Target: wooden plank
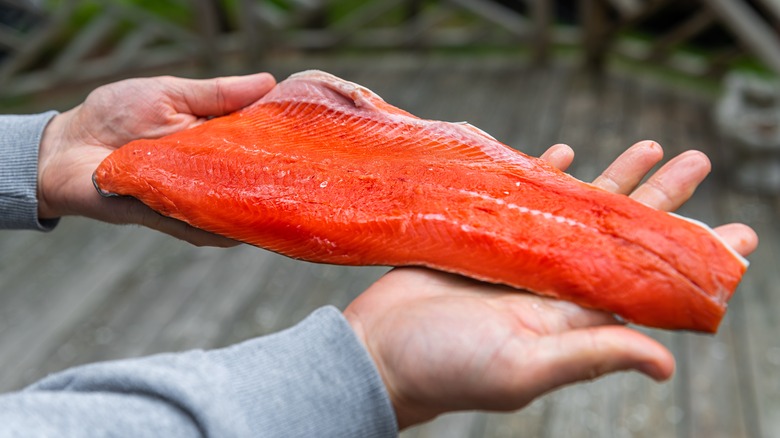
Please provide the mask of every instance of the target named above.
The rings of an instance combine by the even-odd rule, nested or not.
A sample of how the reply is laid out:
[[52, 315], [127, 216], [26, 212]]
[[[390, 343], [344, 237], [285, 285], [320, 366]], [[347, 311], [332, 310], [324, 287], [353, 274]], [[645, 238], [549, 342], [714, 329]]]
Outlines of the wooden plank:
[[[406, 46], [413, 42], [416, 35], [402, 28], [394, 27], [376, 27], [378, 28], [362, 29], [351, 34], [345, 39], [329, 31], [307, 30], [300, 30], [286, 34], [284, 42], [289, 47], [303, 49], [326, 49], [334, 46], [360, 48], [378, 48], [395, 49]], [[429, 48], [459, 48], [481, 42], [489, 41], [493, 46], [504, 46], [516, 48], [518, 42], [512, 37], [492, 36], [488, 38], [488, 29], [471, 26], [448, 27], [438, 29], [428, 29], [425, 33], [425, 37], [419, 41], [419, 45]]]
[[[47, 18], [46, 12], [40, 6], [28, 1], [18, 0], [2, 0], [0, 3], [0, 9], [2, 9], [6, 18], [11, 17], [14, 21], [11, 23], [0, 23], [0, 44], [15, 44], [7, 47], [16, 51], [22, 44], [24, 40], [23, 36], [29, 34], [30, 30], [41, 25], [45, 25]], [[9, 38], [2, 42], [5, 35]]]
[[[13, 289], [28, 290], [26, 301], [10, 309], [13, 313], [10, 318], [10, 328], [6, 328], [4, 336], [0, 340], [0, 354], [14, 360], [5, 365], [0, 380], [0, 388], [6, 389], [42, 376], [33, 375], [33, 371], [50, 351], [59, 345], [61, 334], [76, 325], [105, 298], [107, 290], [106, 286], [133, 269], [154, 241], [150, 233], [134, 236], [118, 233], [102, 242], [88, 240], [82, 247], [79, 258], [54, 259], [54, 263], [40, 263], [34, 267], [41, 273], [37, 276], [29, 272], [22, 272], [7, 285]], [[68, 232], [69, 224], [81, 230], [74, 234], [83, 238], [85, 231], [80, 224], [73, 222], [61, 224], [60, 233]], [[117, 245], [121, 247], [123, 263], [114, 263], [111, 257], [117, 249]], [[84, 264], [91, 268], [83, 270], [76, 268]], [[71, 248], [80, 248], [77, 243]]]
[[[485, 436], [482, 431], [482, 427], [484, 423], [484, 416], [475, 412], [459, 412], [444, 415], [438, 418], [433, 422], [426, 424], [424, 428], [418, 428], [415, 436], [419, 438], [437, 438], [441, 437], [456, 438], [464, 438], [480, 436]], [[411, 438], [412, 434], [403, 434], [402, 438]]]
[[777, 269], [777, 261], [780, 257], [780, 231], [773, 218], [777, 215], [768, 198], [730, 190], [724, 193], [724, 203], [719, 207], [724, 221], [742, 221], [751, 225], [759, 235], [760, 243], [755, 253], [750, 257], [751, 265], [729, 309], [730, 317], [735, 320], [734, 334], [736, 339], [740, 374], [743, 386], [740, 390], [743, 414], [746, 418], [750, 436], [771, 438], [780, 432], [780, 420], [776, 415], [780, 410], [780, 338], [776, 335], [780, 329], [780, 321], [776, 310], [780, 304], [780, 274]]
[[[381, 47], [392, 48], [416, 46], [419, 39], [425, 34], [424, 46], [429, 47], [451, 47], [474, 43], [483, 29], [473, 24], [457, 28], [450, 26], [443, 28], [435, 28], [436, 24], [441, 22], [453, 14], [454, 6], [434, 8], [401, 24], [381, 27], [372, 26], [373, 21], [403, 4], [405, 0], [394, 0], [387, 2], [369, 2], [324, 29], [292, 29], [285, 32], [282, 38], [283, 43], [292, 47], [307, 49], [322, 49], [347, 45], [352, 47], [377, 48]], [[528, 37], [530, 33], [527, 27], [512, 30], [513, 34]]]
[[0, 66], [0, 84], [6, 83], [12, 75], [27, 67], [38, 59], [47, 44], [65, 29], [74, 10], [77, 0], [64, 0], [41, 29], [35, 31], [26, 42], [23, 46], [19, 47], [17, 52], [9, 59], [5, 60]]
[[20, 9], [26, 10], [30, 13], [35, 13], [40, 14], [41, 10], [38, 5], [35, 4], [35, 2], [31, 2], [28, 0], [1, 0], [0, 4], [9, 5], [15, 8]]
[[537, 64], [544, 64], [548, 62], [551, 48], [553, 19], [555, 13], [553, 2], [546, 0], [532, 0], [530, 3], [531, 9], [531, 13], [534, 25], [533, 58]]
[[14, 29], [4, 24], [0, 23], [0, 47], [7, 49], [16, 50], [23, 46], [23, 39], [18, 32]]
[[[171, 267], [172, 273], [166, 273], [163, 284], [167, 295], [158, 300], [167, 305], [161, 313], [167, 317], [151, 317], [141, 330], [134, 324], [136, 339], [137, 354], [146, 354], [167, 351], [176, 351], [200, 347], [212, 348], [237, 321], [231, 319], [248, 309], [246, 305], [261, 294], [268, 300], [264, 287], [276, 270], [286, 274], [296, 274], [282, 270], [277, 256], [247, 246], [228, 250], [210, 249], [205, 256], [192, 248], [186, 248], [188, 263], [179, 267]], [[289, 323], [288, 315], [280, 311], [278, 316], [284, 325]], [[288, 289], [286, 299], [293, 301], [299, 298]], [[284, 328], [276, 326], [274, 332]]]
[[621, 15], [626, 16], [630, 16], [638, 14], [642, 7], [644, 6], [640, 0], [608, 0], [611, 5], [620, 12]]
[[746, 56], [745, 52], [738, 47], [731, 47], [733, 48], [724, 49], [714, 53], [709, 56], [709, 64], [705, 73], [706, 76], [718, 78], [723, 77], [730, 69], [731, 65], [735, 63], [738, 60]]
[[424, 47], [431, 47], [432, 43], [427, 39], [428, 35], [436, 29], [440, 29], [442, 25], [455, 16], [453, 9], [439, 8], [431, 8], [416, 12], [416, 13], [408, 18], [403, 26], [406, 40], [405, 46], [418, 49]]
[[130, 32], [124, 36], [110, 56], [111, 60], [109, 64], [116, 66], [121, 69], [130, 68], [136, 60], [143, 57], [141, 51], [159, 37], [154, 27], [142, 25], [141, 27]]
[[770, 21], [776, 24], [780, 18], [780, 1], [776, 0], [754, 0], [757, 4], [761, 6], [767, 12], [768, 12], [771, 18]]
[[507, 67], [505, 83], [515, 82], [516, 86], [508, 88], [502, 95], [505, 101], [500, 113], [495, 117], [506, 119], [504, 123], [512, 129], [507, 135], [507, 144], [529, 155], [539, 156], [550, 146], [563, 141], [560, 136], [562, 117], [569, 103], [572, 79], [570, 69], [551, 66], [547, 68], [520, 69]]
[[584, 64], [591, 70], [596, 71], [600, 71], [604, 69], [609, 42], [609, 35], [611, 26], [604, 0], [580, 0], [578, 4], [581, 17], [580, 18], [582, 30], [581, 32], [582, 39], [581, 43], [585, 52], [584, 57]]
[[484, 0], [446, 0], [451, 4], [459, 6], [469, 11], [486, 20], [502, 27], [507, 31], [521, 37], [525, 35], [525, 30], [529, 25], [528, 20], [524, 17], [510, 9], [502, 6], [498, 3], [489, 2]]
[[217, 1], [213, 0], [195, 0], [194, 12], [196, 19], [196, 25], [198, 29], [199, 47], [199, 57], [203, 67], [207, 70], [215, 71], [220, 61], [218, 46], [219, 26], [218, 20], [219, 14], [218, 8], [220, 7]]
[[243, 0], [242, 3], [246, 5], [242, 10], [242, 14], [246, 14], [247, 17], [254, 17], [264, 24], [274, 29], [279, 30], [284, 29], [289, 24], [289, 18], [287, 13], [281, 6], [271, 2], [259, 2], [252, 0]]
[[780, 39], [763, 18], [746, 4], [735, 0], [707, 0], [703, 2], [716, 13], [724, 24], [732, 30], [737, 38], [769, 67], [780, 74]]
[[200, 38], [199, 33], [204, 29], [188, 29], [176, 23], [171, 22], [160, 16], [146, 10], [129, 2], [124, 2], [119, 4], [105, 0], [101, 0], [107, 7], [116, 8], [116, 13], [120, 15], [122, 18], [138, 25], [146, 25], [156, 27], [160, 35], [165, 35], [169, 41], [174, 41], [180, 45], [181, 49], [192, 50], [196, 50], [202, 42]]
[[[708, 74], [713, 60], [708, 56], [703, 56], [681, 51], [677, 51], [669, 54], [667, 58], [657, 62], [666, 68], [691, 77], [700, 77]], [[643, 41], [627, 39], [616, 41], [614, 48], [614, 52], [625, 58], [640, 62], [646, 62], [652, 55], [652, 45]]]
[[[191, 286], [195, 281], [207, 279], [209, 263], [215, 256], [198, 251], [186, 244], [159, 234], [151, 234], [155, 242], [141, 260], [135, 263], [131, 272], [111, 282], [106, 299], [88, 313], [78, 326], [62, 333], [57, 345], [48, 350], [45, 361], [31, 368], [36, 375], [44, 375], [55, 370], [88, 362], [136, 356], [162, 351], [154, 349], [154, 343], [178, 317], [177, 313], [191, 300], [195, 292], [194, 287], [185, 287], [183, 283]], [[199, 345], [205, 347], [209, 345], [205, 342]], [[208, 334], [205, 326], [203, 335]]]
[[407, 0], [388, 0], [380, 2], [368, 2], [330, 25], [330, 29], [342, 38], [346, 38], [352, 33], [359, 29], [369, 26], [375, 20], [379, 18], [403, 4]]
[[546, 428], [545, 413], [549, 398], [545, 397], [537, 400], [521, 410], [513, 413], [496, 413], [484, 414], [485, 427], [482, 435], [471, 435], [475, 437], [508, 438], [521, 436], [534, 437], [542, 437]]
[[686, 41], [702, 32], [715, 23], [715, 16], [708, 10], [704, 10], [699, 12], [694, 13], [694, 15], [671, 31], [656, 39], [652, 45], [648, 59], [650, 61], [660, 61], [668, 57], [671, 50], [676, 46]]
[[[736, 353], [739, 358], [740, 393], [741, 409], [746, 420], [746, 427], [751, 437], [773, 437], [780, 432], [780, 421], [776, 414], [780, 409], [780, 339], [776, 335], [780, 329], [780, 321], [775, 310], [780, 306], [780, 300], [777, 261], [780, 254], [780, 234], [774, 219], [778, 214], [777, 199], [730, 188], [721, 192], [720, 201], [716, 206], [721, 223], [742, 222], [751, 226], [757, 232], [760, 242], [756, 252], [749, 257], [751, 264], [743, 281], [729, 305], [729, 316], [734, 320], [733, 329]], [[723, 162], [722, 179], [727, 180], [725, 173], [734, 171], [728, 143], [722, 137], [713, 138], [713, 143], [718, 146]]]
[[[738, 371], [745, 360], [736, 354], [732, 320], [727, 313], [717, 335], [705, 336], [689, 333], [677, 335], [684, 349], [677, 352], [678, 362], [684, 366], [685, 379], [679, 381], [678, 394], [687, 398], [683, 411], [686, 436], [715, 436], [748, 437], [740, 399], [742, 383]], [[677, 100], [670, 113], [670, 126], [679, 148], [707, 150], [712, 141], [708, 133], [715, 130], [705, 118], [709, 116], [704, 107]], [[715, 206], [718, 201], [718, 181], [710, 179], [700, 186], [695, 196], [680, 210], [681, 214], [695, 218], [710, 224], [718, 223]]]
[[587, 181], [596, 177], [600, 171], [592, 160], [587, 159], [588, 155], [587, 151], [598, 147], [592, 142], [596, 132], [596, 125], [591, 118], [596, 114], [601, 113], [598, 92], [591, 86], [593, 78], [587, 75], [572, 75], [567, 86], [568, 94], [563, 111], [560, 116], [560, 128], [556, 142], [564, 143], [569, 145], [575, 150], [575, 160], [573, 166], [567, 171], [579, 179]]
[[241, 45], [243, 48], [243, 55], [245, 58], [245, 64], [248, 69], [255, 70], [259, 69], [260, 62], [264, 54], [262, 37], [263, 33], [262, 25], [256, 17], [256, 12], [252, 0], [239, 0], [237, 6], [239, 12], [238, 19]]
[[118, 24], [118, 18], [114, 13], [113, 8], [107, 8], [105, 12], [97, 16], [82, 29], [80, 31], [74, 39], [69, 42], [65, 49], [60, 52], [51, 64], [52, 73], [58, 76], [63, 77], [82, 71], [81, 61], [98, 45], [105, 41], [110, 33], [113, 32]]
[[[90, 84], [94, 86], [104, 83], [125, 78], [147, 75], [151, 72], [165, 69], [169, 71], [193, 66], [196, 60], [191, 53], [179, 46], [163, 46], [150, 48], [141, 52], [142, 56], [134, 58], [132, 70], [128, 70], [125, 65], [119, 62], [119, 58], [115, 58], [115, 62], [109, 63], [103, 58], [84, 60], [80, 66], [80, 74], [71, 76], [64, 84], [74, 87]], [[43, 69], [17, 75], [13, 80], [14, 85], [13, 89], [3, 90], [1, 94], [8, 97], [23, 96], [50, 91], [58, 85], [63, 86], [62, 78], [51, 70]]]

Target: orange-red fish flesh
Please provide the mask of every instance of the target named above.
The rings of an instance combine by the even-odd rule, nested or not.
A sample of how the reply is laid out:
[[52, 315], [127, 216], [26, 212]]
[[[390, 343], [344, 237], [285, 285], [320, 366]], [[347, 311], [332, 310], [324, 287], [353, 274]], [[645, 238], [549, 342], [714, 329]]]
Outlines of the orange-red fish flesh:
[[367, 89], [322, 72], [309, 71], [293, 75], [253, 105], [229, 115], [208, 121], [197, 127], [158, 139], [133, 141], [111, 154], [98, 168], [93, 179], [101, 193], [133, 196], [162, 214], [180, 219], [194, 226], [296, 258], [316, 262], [353, 265], [421, 265], [520, 288], [618, 314], [626, 320], [653, 327], [715, 332], [727, 305], [748, 264], [704, 225], [647, 207], [623, 195], [613, 194], [571, 177], [543, 161], [518, 152], [470, 125], [424, 120], [392, 106]]

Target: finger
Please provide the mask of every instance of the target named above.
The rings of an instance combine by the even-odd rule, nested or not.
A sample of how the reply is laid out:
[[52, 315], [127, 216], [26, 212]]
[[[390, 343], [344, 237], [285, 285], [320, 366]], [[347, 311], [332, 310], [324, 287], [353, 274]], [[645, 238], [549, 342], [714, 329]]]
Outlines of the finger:
[[710, 172], [711, 166], [708, 156], [698, 151], [688, 151], [679, 155], [667, 163], [643, 184], [631, 194], [632, 198], [649, 206], [660, 210], [669, 211], [675, 210], [688, 200], [698, 186]]
[[122, 197], [106, 198], [98, 197], [86, 216], [116, 224], [135, 224], [144, 226], [164, 233], [197, 246], [232, 247], [237, 246], [240, 242], [195, 228], [181, 221], [160, 215], [138, 200], [128, 197]]
[[269, 73], [259, 73], [254, 75], [226, 77], [202, 80], [182, 79], [171, 79], [177, 81], [176, 85], [177, 95], [171, 97], [181, 97], [181, 106], [176, 109], [181, 112], [203, 117], [223, 115], [235, 111], [253, 103], [269, 92], [275, 85], [275, 79]]
[[208, 246], [228, 248], [229, 247], [237, 246], [240, 242], [195, 228], [190, 225], [178, 220], [160, 215], [147, 207], [143, 206], [139, 224], [164, 233], [176, 238], [187, 242], [196, 246]]
[[[529, 361], [524, 362], [525, 369], [530, 371], [530, 378], [527, 373], [525, 382], [518, 382], [518, 387], [530, 390], [534, 393], [541, 394], [564, 385], [593, 379], [616, 371], [636, 370], [658, 381], [668, 380], [672, 375], [675, 367], [674, 358], [667, 348], [649, 337], [629, 328], [620, 326], [606, 326], [572, 331], [555, 336], [540, 338], [535, 350], [543, 353], [534, 356], [536, 360], [529, 370]], [[531, 385], [531, 388], [524, 388], [524, 384]], [[522, 351], [527, 352], [527, 346]]]
[[562, 144], [555, 144], [545, 151], [540, 157], [542, 159], [548, 162], [560, 170], [565, 171], [572, 163], [574, 156], [574, 151], [568, 145]]
[[741, 255], [746, 257], [752, 253], [758, 246], [758, 237], [755, 231], [747, 225], [739, 223], [732, 223], [715, 228], [715, 232], [732, 248]]
[[183, 222], [169, 218], [164, 218], [155, 229], [176, 238], [187, 242], [195, 246], [202, 247], [211, 247], [228, 248], [238, 246], [241, 242], [222, 236], [205, 231], [191, 226]]
[[624, 152], [598, 177], [593, 182], [593, 184], [608, 191], [616, 193], [625, 194], [631, 193], [646, 175], [663, 157], [663, 151], [659, 144], [653, 141], [643, 141], [635, 144]]

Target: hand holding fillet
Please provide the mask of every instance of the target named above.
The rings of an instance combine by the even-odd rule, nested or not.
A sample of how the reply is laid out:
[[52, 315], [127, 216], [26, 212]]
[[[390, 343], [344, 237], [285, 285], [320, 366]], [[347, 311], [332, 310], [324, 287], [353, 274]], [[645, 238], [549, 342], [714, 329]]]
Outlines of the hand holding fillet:
[[95, 170], [94, 181], [101, 193], [133, 196], [157, 211], [203, 229], [293, 257], [316, 262], [355, 265], [420, 265], [520, 288], [618, 314], [626, 320], [654, 327], [715, 332], [748, 263], [702, 224], [647, 207], [623, 195], [612, 194], [571, 177], [539, 159], [517, 152], [470, 125], [423, 120], [388, 104], [367, 89], [324, 73], [314, 71], [295, 74], [248, 108], [159, 139], [133, 141], [114, 152]]

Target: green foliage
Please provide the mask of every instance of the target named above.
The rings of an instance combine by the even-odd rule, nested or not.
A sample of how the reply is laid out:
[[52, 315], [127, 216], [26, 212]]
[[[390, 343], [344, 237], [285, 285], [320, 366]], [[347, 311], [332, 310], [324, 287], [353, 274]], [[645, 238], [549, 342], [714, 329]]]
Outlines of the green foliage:
[[[192, 22], [193, 10], [191, 2], [184, 0], [81, 0], [75, 2], [76, 6], [69, 27], [77, 29], [84, 26], [97, 16], [105, 11], [106, 7], [123, 6], [138, 9], [165, 20], [182, 25], [185, 25]], [[65, 0], [48, 0], [43, 6], [53, 12], [74, 2]]]

